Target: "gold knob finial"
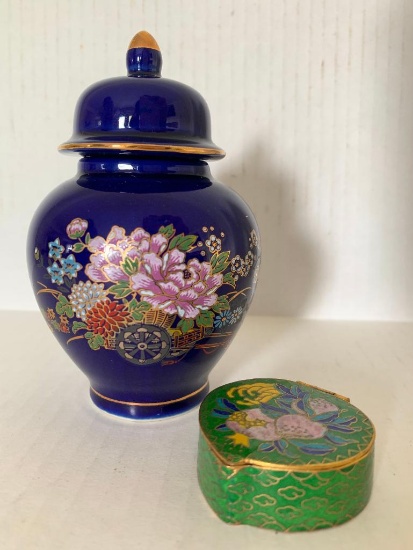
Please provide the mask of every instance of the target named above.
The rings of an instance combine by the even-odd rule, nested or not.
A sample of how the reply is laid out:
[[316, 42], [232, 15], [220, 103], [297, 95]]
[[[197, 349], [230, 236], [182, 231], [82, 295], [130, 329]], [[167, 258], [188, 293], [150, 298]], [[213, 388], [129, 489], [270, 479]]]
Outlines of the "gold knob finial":
[[160, 51], [159, 46], [153, 36], [148, 32], [143, 30], [137, 33], [132, 39], [129, 45], [128, 50], [138, 48], [147, 48], [155, 50]]

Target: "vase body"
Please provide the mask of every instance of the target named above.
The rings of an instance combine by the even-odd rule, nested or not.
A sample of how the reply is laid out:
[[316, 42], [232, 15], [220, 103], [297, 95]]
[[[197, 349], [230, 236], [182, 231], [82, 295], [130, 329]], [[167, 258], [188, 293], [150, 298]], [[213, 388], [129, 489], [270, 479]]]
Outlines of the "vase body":
[[250, 304], [256, 284], [260, 255], [258, 229], [251, 211], [236, 193], [212, 179], [208, 164], [195, 158], [130, 155], [126, 157], [96, 154], [80, 159], [78, 174], [51, 193], [38, 208], [31, 225], [28, 242], [28, 264], [33, 287], [40, 309], [51, 330], [67, 353], [90, 380], [90, 394], [95, 404], [110, 413], [130, 418], [158, 418], [183, 412], [198, 404], [208, 392], [208, 375], [235, 335]]

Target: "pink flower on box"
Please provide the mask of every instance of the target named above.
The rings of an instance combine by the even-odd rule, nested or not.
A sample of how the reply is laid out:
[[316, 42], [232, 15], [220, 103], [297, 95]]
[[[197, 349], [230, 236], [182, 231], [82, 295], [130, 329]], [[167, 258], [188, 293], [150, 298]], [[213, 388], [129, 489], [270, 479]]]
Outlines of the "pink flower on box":
[[309, 399], [308, 403], [309, 405], [316, 415], [323, 414], [330, 412], [337, 412], [339, 408], [325, 399], [321, 398], [311, 398], [313, 399]]
[[227, 421], [226, 426], [235, 432], [241, 433], [249, 437], [263, 441], [275, 441], [281, 439], [318, 439], [323, 437], [327, 431], [327, 427], [320, 423], [314, 422], [305, 416], [297, 414], [285, 414], [276, 419], [270, 417], [257, 408], [244, 411], [239, 411], [231, 415]]
[[318, 439], [323, 437], [327, 431], [327, 427], [321, 423], [310, 420], [307, 416], [296, 414], [287, 414], [278, 418], [275, 422], [276, 430], [282, 438]]
[[276, 432], [274, 420], [266, 415], [258, 408], [243, 411], [239, 411], [231, 415], [226, 422], [226, 426], [233, 431], [247, 436], [251, 438], [263, 441], [272, 441], [280, 439], [280, 435]]

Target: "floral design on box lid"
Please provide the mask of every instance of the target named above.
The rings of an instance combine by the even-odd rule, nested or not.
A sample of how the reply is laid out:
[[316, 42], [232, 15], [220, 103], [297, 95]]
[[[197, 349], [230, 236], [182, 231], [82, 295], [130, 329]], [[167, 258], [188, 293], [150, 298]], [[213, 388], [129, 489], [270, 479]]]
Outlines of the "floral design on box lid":
[[246, 460], [258, 460], [271, 462], [292, 464], [323, 461], [329, 462], [348, 458], [360, 452], [372, 442], [373, 428], [367, 417], [347, 401], [318, 389], [303, 384], [283, 380], [256, 379], [227, 385], [213, 391], [203, 403], [200, 414], [201, 427], [219, 453], [231, 463]]

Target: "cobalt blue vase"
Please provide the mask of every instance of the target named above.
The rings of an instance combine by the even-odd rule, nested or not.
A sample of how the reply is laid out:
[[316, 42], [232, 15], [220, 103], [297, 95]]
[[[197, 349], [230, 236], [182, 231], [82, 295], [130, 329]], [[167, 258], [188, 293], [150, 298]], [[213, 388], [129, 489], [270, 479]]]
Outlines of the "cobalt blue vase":
[[207, 160], [223, 158], [224, 152], [211, 141], [209, 111], [204, 99], [188, 86], [160, 77], [162, 58], [157, 44], [151, 35], [141, 31], [132, 40], [127, 55], [128, 76], [105, 80], [88, 88], [80, 98], [76, 111], [73, 137], [59, 148], [63, 152], [75, 152], [81, 155], [77, 175], [54, 190], [38, 208], [31, 225], [28, 241], [28, 264], [36, 299], [49, 327], [68, 354], [89, 379], [91, 400], [106, 412], [133, 419], [160, 418], [184, 412], [200, 403], [208, 392], [208, 375], [234, 337], [248, 309], [255, 289], [260, 258], [258, 229], [252, 213], [240, 197], [230, 189], [213, 180]]

